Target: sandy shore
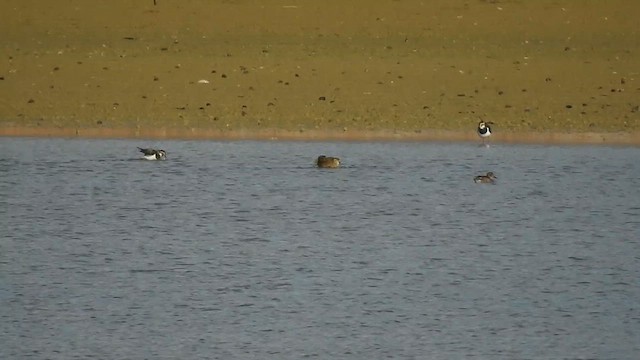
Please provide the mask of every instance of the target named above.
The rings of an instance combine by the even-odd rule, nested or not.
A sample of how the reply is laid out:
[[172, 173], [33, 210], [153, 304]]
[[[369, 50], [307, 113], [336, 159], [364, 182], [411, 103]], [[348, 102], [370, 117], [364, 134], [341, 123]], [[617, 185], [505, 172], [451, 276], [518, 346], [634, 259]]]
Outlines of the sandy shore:
[[[185, 139], [200, 140], [207, 139], [214, 140], [309, 141], [429, 141], [452, 142], [479, 142], [477, 135], [473, 132], [438, 130], [426, 132], [369, 131], [329, 131], [323, 130], [301, 131], [293, 131], [278, 129], [237, 130], [227, 131], [212, 129], [188, 129], [144, 128], [136, 129], [124, 128], [118, 129], [96, 128], [74, 129], [70, 128], [12, 127], [0, 128], [0, 136], [11, 137], [26, 137], [89, 138], [102, 139], [106, 138], [133, 139]], [[507, 132], [486, 141], [490, 143], [590, 145], [640, 146], [640, 133], [612, 133], [576, 132], [572, 133], [548, 132], [541, 133], [535, 132]]]
[[381, 1], [269, 1], [247, 0], [212, 2], [203, 0], [134, 2], [123, 0], [85, 2], [80, 0], [46, 2], [7, 0], [3, 10], [0, 74], [0, 136], [44, 136], [265, 139], [405, 140], [477, 141], [474, 129], [480, 117], [496, 122], [494, 141], [628, 144], [640, 145], [640, 30], [637, 25], [640, 2], [629, 0], [594, 1], [572, 0], [507, 1], [489, 0]]

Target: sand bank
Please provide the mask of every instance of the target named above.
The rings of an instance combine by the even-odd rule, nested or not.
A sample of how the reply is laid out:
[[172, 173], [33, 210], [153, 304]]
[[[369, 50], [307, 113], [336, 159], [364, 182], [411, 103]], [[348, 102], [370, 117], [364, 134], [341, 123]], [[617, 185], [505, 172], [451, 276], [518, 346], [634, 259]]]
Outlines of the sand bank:
[[160, 1], [97, 0], [40, 1], [10, 0], [3, 2], [0, 55], [0, 133], [5, 135], [115, 137], [241, 138], [476, 140], [474, 130], [479, 117], [496, 122], [496, 141], [548, 141], [637, 143], [640, 126], [640, 29], [637, 24], [640, 2], [632, 0], [591, 1], [577, 0], [502, 1], [492, 0], [438, 0], [270, 1], [246, 0], [214, 2], [204, 0]]
[[[294, 141], [420, 141], [443, 142], [481, 142], [476, 134], [472, 132], [437, 130], [426, 132], [360, 131], [290, 131], [278, 129], [242, 131], [224, 131], [212, 129], [181, 129], [153, 128], [126, 129], [96, 128], [75, 129], [69, 128], [26, 128], [6, 127], [0, 129], [0, 136], [9, 137], [40, 137], [114, 139], [157, 139], [222, 140]], [[496, 135], [486, 143], [537, 144], [594, 145], [631, 146], [640, 146], [640, 133], [552, 133], [530, 132], [509, 132]]]

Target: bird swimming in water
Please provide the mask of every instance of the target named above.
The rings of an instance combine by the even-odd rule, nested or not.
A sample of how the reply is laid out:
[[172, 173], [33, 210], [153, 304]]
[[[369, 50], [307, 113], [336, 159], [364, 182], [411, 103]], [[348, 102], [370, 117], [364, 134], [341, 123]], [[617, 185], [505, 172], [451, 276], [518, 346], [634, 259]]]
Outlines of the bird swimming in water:
[[474, 178], [474, 182], [477, 183], [482, 183], [493, 184], [497, 178], [493, 172], [487, 172], [486, 175], [479, 175], [475, 177]]
[[143, 153], [143, 158], [147, 160], [166, 160], [166, 151], [164, 150], [158, 150], [150, 148], [142, 148], [138, 147], [139, 151]]
[[482, 120], [478, 123], [477, 132], [478, 134], [481, 138], [483, 142], [483, 145], [485, 145], [485, 139], [492, 135], [492, 131], [490, 125], [494, 125], [493, 124], [492, 122], [486, 122]]
[[316, 163], [319, 168], [338, 168], [340, 165], [340, 159], [336, 157], [332, 157], [323, 155], [320, 155], [317, 159]]

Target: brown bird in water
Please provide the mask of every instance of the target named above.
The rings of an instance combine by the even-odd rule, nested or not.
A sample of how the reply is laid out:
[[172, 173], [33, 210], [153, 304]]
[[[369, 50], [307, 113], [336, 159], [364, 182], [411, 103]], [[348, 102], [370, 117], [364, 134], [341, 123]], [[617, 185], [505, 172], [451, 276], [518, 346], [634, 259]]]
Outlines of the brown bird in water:
[[320, 155], [317, 159], [316, 163], [318, 167], [323, 168], [338, 168], [340, 165], [340, 159], [336, 157], [332, 157], [323, 155]]
[[493, 184], [497, 178], [493, 172], [487, 172], [486, 175], [479, 175], [475, 177], [474, 178], [474, 182], [477, 183], [486, 183]]

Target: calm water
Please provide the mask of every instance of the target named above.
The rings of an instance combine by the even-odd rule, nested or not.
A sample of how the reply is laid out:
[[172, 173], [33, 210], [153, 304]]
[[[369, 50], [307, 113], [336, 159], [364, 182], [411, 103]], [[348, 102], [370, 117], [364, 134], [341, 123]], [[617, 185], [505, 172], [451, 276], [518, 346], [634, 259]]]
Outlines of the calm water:
[[[640, 148], [519, 146], [497, 145], [483, 149], [474, 144], [382, 143], [227, 142], [30, 139], [1, 138], [0, 151], [0, 359], [541, 359], [639, 359], [640, 347]], [[141, 161], [135, 146], [160, 146], [168, 151], [167, 162]], [[341, 156], [344, 166], [340, 169], [315, 169], [313, 159], [320, 154]], [[473, 184], [473, 175], [493, 170], [499, 178], [496, 185]]]

